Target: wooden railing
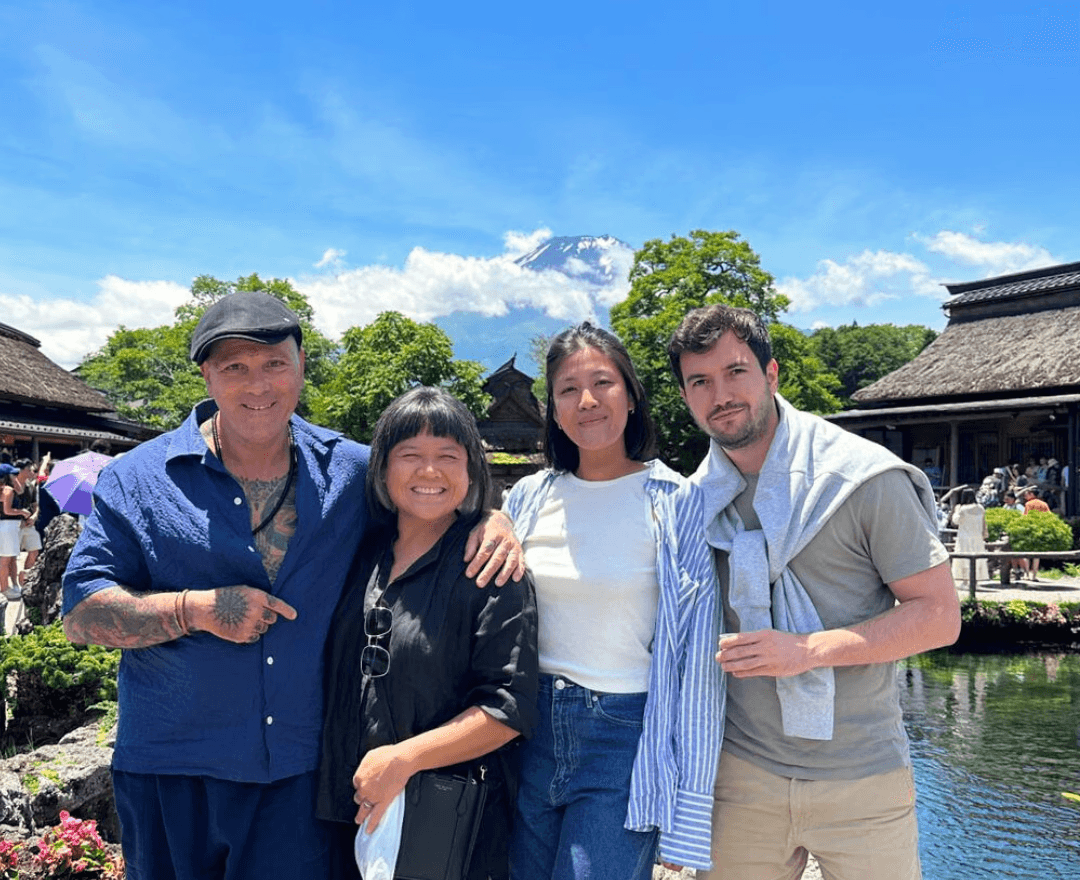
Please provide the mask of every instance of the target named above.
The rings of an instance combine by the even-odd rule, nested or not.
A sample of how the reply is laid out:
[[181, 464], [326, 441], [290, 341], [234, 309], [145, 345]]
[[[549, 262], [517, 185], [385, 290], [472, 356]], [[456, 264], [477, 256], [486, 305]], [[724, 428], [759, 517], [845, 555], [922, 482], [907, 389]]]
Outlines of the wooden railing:
[[1071, 551], [1039, 552], [993, 549], [982, 552], [964, 552], [950, 551], [950, 557], [954, 559], [965, 559], [970, 560], [969, 580], [969, 597], [974, 600], [976, 596], [976, 567], [978, 559], [997, 560], [1001, 561], [1000, 570], [1000, 582], [1007, 587], [1011, 582], [1011, 573], [1012, 569], [1011, 560], [1019, 558], [1032, 559], [1049, 559], [1071, 561], [1080, 560], [1080, 551], [1075, 550]]

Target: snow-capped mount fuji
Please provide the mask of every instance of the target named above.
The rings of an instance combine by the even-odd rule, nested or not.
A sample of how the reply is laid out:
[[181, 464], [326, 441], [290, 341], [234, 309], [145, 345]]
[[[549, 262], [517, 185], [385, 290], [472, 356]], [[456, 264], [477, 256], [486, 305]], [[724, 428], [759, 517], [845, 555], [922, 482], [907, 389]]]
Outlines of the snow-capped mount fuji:
[[[524, 289], [531, 298], [527, 303], [517, 302], [503, 314], [490, 315], [459, 309], [434, 320], [453, 340], [455, 357], [479, 361], [486, 369], [493, 369], [517, 352], [519, 369], [540, 371], [540, 365], [532, 364], [528, 346], [536, 336], [551, 336], [591, 315], [562, 313], [553, 318], [552, 302], [564, 296], [591, 303], [592, 319], [606, 326], [610, 303], [625, 295], [629, 273], [635, 252], [630, 245], [610, 235], [597, 236], [558, 236], [547, 239], [531, 251], [513, 259], [514, 264], [531, 273], [558, 272], [564, 279], [536, 279], [537, 283], [526, 282]], [[512, 290], [507, 290], [507, 299], [513, 303]]]
[[610, 235], [597, 236], [556, 236], [545, 241], [533, 250], [514, 261], [517, 265], [537, 271], [553, 270], [591, 285], [606, 286], [619, 281], [625, 281], [633, 258], [633, 250], [630, 245]]

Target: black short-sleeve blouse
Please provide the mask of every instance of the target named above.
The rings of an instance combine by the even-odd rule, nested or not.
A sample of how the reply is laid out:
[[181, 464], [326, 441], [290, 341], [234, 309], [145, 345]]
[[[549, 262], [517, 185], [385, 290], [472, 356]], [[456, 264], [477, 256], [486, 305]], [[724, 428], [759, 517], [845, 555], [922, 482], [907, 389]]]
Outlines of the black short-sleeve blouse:
[[[531, 579], [480, 589], [464, 573], [464, 544], [477, 517], [459, 518], [434, 547], [392, 583], [385, 582], [392, 560], [393, 530], [372, 530], [357, 552], [331, 626], [326, 651], [326, 689], [323, 746], [319, 774], [317, 814], [320, 818], [351, 823], [355, 818], [352, 777], [362, 757], [371, 749], [433, 729], [475, 705], [528, 738], [537, 720], [536, 698], [538, 669], [536, 604]], [[364, 615], [381, 596], [381, 602], [393, 610], [393, 626], [389, 639], [381, 639], [392, 657], [387, 675], [370, 680], [360, 672], [360, 654], [366, 643]]]

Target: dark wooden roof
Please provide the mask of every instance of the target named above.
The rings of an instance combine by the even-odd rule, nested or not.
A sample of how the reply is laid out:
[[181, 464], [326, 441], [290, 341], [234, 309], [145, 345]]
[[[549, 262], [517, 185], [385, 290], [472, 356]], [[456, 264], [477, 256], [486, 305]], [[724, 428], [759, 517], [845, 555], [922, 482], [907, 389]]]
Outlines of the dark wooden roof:
[[970, 303], [1016, 299], [1044, 294], [1048, 292], [1080, 287], [1080, 262], [1077, 262], [966, 283], [945, 285], [952, 297], [944, 306], [951, 312]]
[[40, 352], [40, 342], [33, 337], [5, 324], [0, 324], [0, 399], [89, 412], [109, 412], [114, 408], [103, 395], [91, 388], [71, 373], [53, 362]]
[[514, 389], [520, 387], [531, 389], [533, 378], [519, 370], [515, 367], [516, 353], [506, 362], [500, 366], [487, 377], [482, 387], [484, 391], [496, 397], [510, 392]]
[[542, 429], [545, 424], [544, 417], [541, 413], [534, 397], [527, 402], [512, 396], [494, 400], [487, 411], [487, 422], [513, 421], [527, 423]]
[[1016, 392], [1033, 395], [1080, 389], [1080, 262], [1055, 267], [948, 287], [958, 295], [944, 304], [951, 317], [945, 330], [915, 359], [853, 395], [853, 401], [868, 407], [895, 405], [896, 401], [937, 400], [944, 402], [965, 398], [992, 397]]

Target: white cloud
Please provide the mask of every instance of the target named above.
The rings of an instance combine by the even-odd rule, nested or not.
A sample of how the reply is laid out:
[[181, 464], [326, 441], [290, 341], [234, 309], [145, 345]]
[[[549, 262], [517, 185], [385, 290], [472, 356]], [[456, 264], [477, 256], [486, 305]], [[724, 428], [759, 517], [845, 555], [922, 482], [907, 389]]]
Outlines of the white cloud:
[[566, 260], [565, 266], [567, 273], [573, 276], [579, 276], [586, 275], [592, 270], [587, 262], [575, 257], [571, 257]]
[[[293, 282], [308, 297], [320, 328], [336, 340], [350, 327], [368, 324], [382, 311], [396, 310], [416, 320], [427, 321], [459, 310], [490, 316], [505, 315], [512, 307], [532, 307], [558, 320], [570, 322], [596, 316], [598, 306], [609, 306], [624, 298], [629, 289], [625, 279], [634, 255], [630, 248], [610, 247], [599, 257], [602, 264], [613, 267], [619, 282], [602, 286], [552, 270], [538, 271], [519, 266], [513, 261], [551, 237], [551, 230], [539, 229], [533, 232], [509, 232], [504, 236], [505, 252], [487, 259], [413, 248], [402, 267], [374, 265], [350, 269], [344, 267], [345, 250], [328, 247], [314, 266], [325, 271]], [[65, 368], [75, 367], [88, 353], [98, 350], [119, 326], [134, 328], [172, 324], [176, 307], [190, 300], [190, 289], [171, 281], [134, 281], [109, 274], [97, 282], [98, 291], [86, 301], [70, 298], [46, 299], [0, 293], [0, 309], [5, 322], [41, 340], [43, 353]], [[581, 271], [586, 263], [575, 259], [574, 266]]]
[[503, 236], [505, 251], [504, 256], [514, 259], [529, 253], [537, 248], [542, 243], [553, 237], [552, 231], [547, 228], [540, 228], [531, 233], [518, 231], [508, 231]]
[[[477, 258], [413, 248], [403, 267], [369, 266], [293, 281], [311, 302], [319, 328], [336, 339], [349, 327], [369, 324], [381, 311], [396, 310], [415, 320], [428, 321], [455, 311], [467, 311], [489, 316], [505, 315], [512, 307], [533, 307], [559, 320], [576, 321], [595, 316], [597, 304], [609, 305], [624, 298], [629, 287], [624, 280], [603, 288], [552, 270], [538, 271], [518, 266], [514, 260], [552, 236], [546, 228], [532, 233], [510, 232], [504, 236], [505, 252], [493, 258]], [[609, 258], [618, 264], [626, 259], [614, 254]]]
[[1060, 262], [1044, 247], [1018, 242], [987, 242], [961, 232], [942, 230], [930, 236], [915, 234], [909, 238], [928, 251], [926, 261], [910, 254], [880, 250], [862, 252], [842, 262], [826, 259], [819, 262], [815, 273], [807, 278], [788, 277], [777, 282], [777, 290], [790, 298], [792, 312], [807, 312], [823, 306], [846, 306], [869, 307], [915, 295], [943, 301], [949, 297], [943, 285], [947, 281], [972, 280], [973, 276], [990, 277], [1047, 266]]
[[345, 256], [347, 255], [347, 251], [334, 248], [328, 248], [323, 254], [320, 260], [314, 264], [314, 268], [340, 267]]
[[39, 339], [42, 353], [68, 370], [77, 365], [85, 355], [101, 347], [109, 336], [121, 325], [130, 328], [159, 326], [174, 321], [174, 308], [191, 298], [189, 289], [171, 281], [133, 281], [110, 275], [98, 281], [98, 292], [87, 302], [69, 299], [37, 299], [27, 296], [0, 295], [0, 310], [5, 316], [5, 322]]
[[913, 293], [923, 296], [938, 295], [937, 287], [931, 278], [929, 268], [919, 260], [908, 254], [885, 251], [864, 251], [841, 264], [827, 258], [818, 262], [818, 272], [806, 279], [791, 277], [776, 282], [777, 291], [790, 298], [792, 311], [810, 311], [821, 306], [874, 306], [886, 300]]
[[1045, 247], [1016, 242], [984, 242], [962, 232], [943, 230], [930, 237], [913, 236], [930, 251], [962, 264], [979, 267], [989, 277], [1044, 267], [1058, 262]]

